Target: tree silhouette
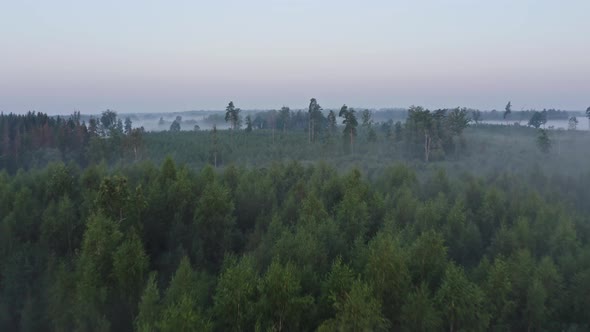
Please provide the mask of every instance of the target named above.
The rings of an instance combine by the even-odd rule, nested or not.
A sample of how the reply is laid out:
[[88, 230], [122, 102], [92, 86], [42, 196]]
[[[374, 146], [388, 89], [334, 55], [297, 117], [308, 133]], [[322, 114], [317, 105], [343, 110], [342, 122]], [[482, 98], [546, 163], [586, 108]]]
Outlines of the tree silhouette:
[[349, 109], [346, 105], [343, 105], [339, 113], [339, 117], [344, 118], [343, 123], [345, 126], [343, 133], [346, 137], [348, 135], [350, 138], [350, 151], [352, 155], [353, 149], [354, 138], [356, 135], [356, 129], [358, 125], [358, 122], [355, 115], [355, 110], [352, 108]]
[[235, 108], [234, 104], [231, 100], [226, 108], [225, 121], [230, 123], [231, 129], [235, 130], [239, 129], [240, 123], [240, 112], [241, 112], [240, 108]]
[[509, 115], [510, 115], [512, 111], [511, 108], [512, 106], [510, 100], [507, 105], [505, 107], [505, 111], [503, 115], [503, 118], [506, 122]]
[[315, 98], [311, 98], [309, 106], [308, 108], [309, 124], [309, 143], [313, 142], [315, 141], [316, 125], [321, 121], [322, 115], [321, 111], [322, 109]]

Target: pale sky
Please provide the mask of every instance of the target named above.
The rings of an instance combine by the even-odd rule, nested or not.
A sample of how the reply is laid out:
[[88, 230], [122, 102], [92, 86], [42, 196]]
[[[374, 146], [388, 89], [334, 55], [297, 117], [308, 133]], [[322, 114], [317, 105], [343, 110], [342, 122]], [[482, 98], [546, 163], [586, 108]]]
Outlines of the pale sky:
[[421, 105], [432, 108], [463, 106], [484, 109], [502, 109], [509, 99], [515, 108], [555, 108], [584, 111], [590, 104], [590, 0], [434, 0], [426, 1], [269, 0], [165, 1], [131, 0], [120, 1], [0, 0], [0, 112], [23, 112], [33, 110], [55, 114], [70, 114], [74, 109], [86, 113], [97, 113], [109, 108], [121, 112], [160, 112], [202, 109], [223, 109], [230, 100], [243, 109], [269, 109], [287, 105], [293, 108], [306, 107], [312, 96], [326, 109], [344, 104], [361, 107], [403, 107]]

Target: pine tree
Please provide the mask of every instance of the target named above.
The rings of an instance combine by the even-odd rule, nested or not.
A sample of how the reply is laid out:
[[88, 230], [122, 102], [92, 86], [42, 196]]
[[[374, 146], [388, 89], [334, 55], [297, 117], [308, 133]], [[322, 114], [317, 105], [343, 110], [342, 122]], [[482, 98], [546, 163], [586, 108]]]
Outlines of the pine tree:
[[239, 129], [241, 121], [240, 116], [240, 112], [241, 112], [240, 108], [236, 108], [231, 100], [226, 108], [225, 121], [230, 123], [231, 129], [235, 131]]
[[512, 107], [510, 100], [507, 105], [505, 107], [505, 111], [503, 115], [504, 120], [507, 121], [508, 121], [508, 118], [512, 111], [511, 107]]
[[134, 322], [134, 330], [137, 332], [153, 332], [157, 331], [157, 324], [159, 320], [161, 312], [160, 295], [157, 284], [156, 276], [158, 276], [154, 271], [149, 277], [138, 306], [138, 314]]
[[358, 123], [355, 114], [355, 110], [351, 108], [350, 109], [345, 105], [343, 105], [339, 113], [339, 117], [344, 118], [343, 123], [345, 127], [343, 131], [344, 137], [349, 136], [350, 140], [349, 147], [350, 145], [350, 149], [351, 155], [354, 150], [353, 145], [354, 147], [354, 138], [356, 135], [356, 130]]

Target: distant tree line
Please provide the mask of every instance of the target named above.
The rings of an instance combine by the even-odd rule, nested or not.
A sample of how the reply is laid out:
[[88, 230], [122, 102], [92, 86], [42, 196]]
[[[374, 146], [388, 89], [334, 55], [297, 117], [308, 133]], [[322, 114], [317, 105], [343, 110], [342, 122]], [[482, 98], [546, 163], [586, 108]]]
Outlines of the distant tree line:
[[117, 113], [108, 109], [101, 114], [100, 118], [90, 118], [88, 124], [80, 120], [80, 113], [76, 112], [68, 117], [57, 116], [53, 117], [43, 113], [31, 112], [22, 115], [14, 114], [0, 114], [0, 169], [5, 169], [11, 173], [21, 168], [40, 167], [52, 161], [58, 161], [73, 162], [83, 167], [92, 162], [98, 162], [105, 159], [111, 161], [128, 158], [136, 161], [140, 158], [143, 147], [142, 136], [144, 132], [143, 128], [133, 128], [130, 118], [123, 120], [117, 117]]
[[[517, 116], [528, 116], [528, 126], [540, 129], [551, 119], [562, 118], [567, 112], [552, 109], [540, 111], [513, 112], [511, 102], [507, 104], [503, 113], [486, 112], [465, 108], [429, 110], [414, 105], [406, 111], [405, 121], [386, 120], [377, 123], [374, 119], [383, 117], [368, 109], [356, 110], [345, 105], [339, 110], [324, 110], [316, 99], [312, 97], [307, 110], [292, 110], [285, 105], [281, 109], [249, 113], [244, 118], [241, 109], [229, 102], [224, 116], [214, 114], [203, 120], [204, 123], [225, 121], [233, 133], [243, 130], [247, 135], [258, 130], [272, 130], [272, 143], [291, 132], [304, 132], [310, 146], [328, 146], [343, 153], [354, 154], [355, 147], [387, 145], [407, 159], [419, 159], [428, 162], [460, 157], [467, 143], [462, 134], [465, 128], [471, 123], [478, 125], [490, 116], [506, 120], [507, 125]], [[144, 128], [133, 128], [131, 118], [120, 119], [115, 111], [107, 110], [98, 117], [90, 117], [87, 122], [80, 120], [80, 113], [75, 113], [69, 117], [56, 116], [52, 117], [42, 113], [30, 112], [24, 115], [0, 114], [0, 168], [13, 172], [20, 168], [27, 168], [46, 165], [50, 161], [72, 161], [82, 166], [103, 161], [113, 164], [119, 161], [139, 161], [145, 156]], [[194, 131], [201, 129], [196, 121], [184, 121], [179, 114], [169, 126], [170, 132], [180, 132], [187, 124]], [[235, 142], [227, 146], [210, 146], [211, 155], [220, 156], [221, 150], [235, 151]], [[578, 127], [578, 120], [574, 115], [568, 118], [568, 128], [575, 131]], [[550, 142], [541, 149], [548, 152], [551, 141], [549, 135], [542, 134], [541, 140]], [[590, 111], [586, 111], [586, 116], [590, 117]]]
[[[403, 147], [407, 157], [419, 157], [426, 162], [432, 160], [430, 152], [434, 152], [434, 160], [444, 159], [445, 154], [457, 154], [465, 143], [461, 134], [471, 121], [470, 110], [466, 108], [446, 109], [440, 109], [432, 112], [421, 107], [412, 106], [407, 112], [407, 117], [405, 123], [399, 121], [394, 124], [393, 120], [380, 124], [375, 124], [373, 120], [373, 112], [367, 109], [360, 112], [361, 124], [360, 129], [356, 110], [343, 105], [337, 115], [332, 109], [325, 113], [316, 99], [312, 97], [307, 113], [300, 110], [293, 113], [287, 106], [282, 107], [280, 111], [273, 110], [256, 113], [253, 119], [249, 114], [246, 118], [246, 132], [250, 132], [254, 129], [272, 129], [274, 138], [274, 131], [278, 128], [283, 132], [293, 130], [306, 131], [309, 145], [318, 142], [327, 143], [335, 143], [337, 124], [337, 118], [340, 118], [343, 127], [342, 136], [342, 142], [348, 152], [352, 154], [354, 150], [355, 140], [361, 130], [365, 137], [368, 145], [377, 141], [377, 133], [376, 128], [380, 128], [392, 145]], [[238, 108], [231, 101], [226, 110], [226, 121], [230, 123], [230, 127], [233, 131], [240, 129], [241, 119]]]
[[23, 115], [15, 114], [0, 114], [0, 169], [6, 169], [12, 172], [24, 165], [36, 165], [43, 164], [55, 154], [60, 160], [74, 160], [84, 165], [86, 161], [86, 149], [90, 135], [84, 122], [80, 122], [80, 113], [76, 112], [68, 118], [60, 117], [51, 117], [46, 114], [33, 112], [29, 112]]
[[568, 120], [571, 114], [567, 111], [554, 109], [544, 109], [541, 111], [532, 110], [528, 110], [516, 111], [512, 110], [512, 106], [510, 102], [504, 111], [502, 112], [496, 110], [492, 110], [488, 112], [480, 112], [480, 120], [485, 121], [493, 120], [498, 121], [503, 120], [515, 122], [522, 121], [526, 121], [532, 117], [536, 113], [542, 112], [547, 120]]

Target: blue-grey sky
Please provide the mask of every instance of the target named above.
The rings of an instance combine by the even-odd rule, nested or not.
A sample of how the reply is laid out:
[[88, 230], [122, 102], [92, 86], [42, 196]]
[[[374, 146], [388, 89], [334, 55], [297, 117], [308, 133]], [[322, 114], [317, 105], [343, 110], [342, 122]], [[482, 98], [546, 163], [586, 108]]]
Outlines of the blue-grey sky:
[[502, 109], [509, 99], [516, 108], [554, 108], [582, 110], [590, 105], [590, 1], [586, 0], [423, 0], [411, 1], [285, 0], [149, 1], [0, 0], [0, 110], [6, 112], [36, 111], [67, 114], [76, 109], [86, 113], [96, 113], [108, 108], [123, 112], [148, 112], [199, 109], [222, 109], [230, 99], [243, 109], [290, 107], [305, 107], [311, 97], [316, 97], [323, 107], [337, 107], [343, 104], [366, 107], [404, 107], [414, 104], [433, 108], [463, 106], [485, 109]]

